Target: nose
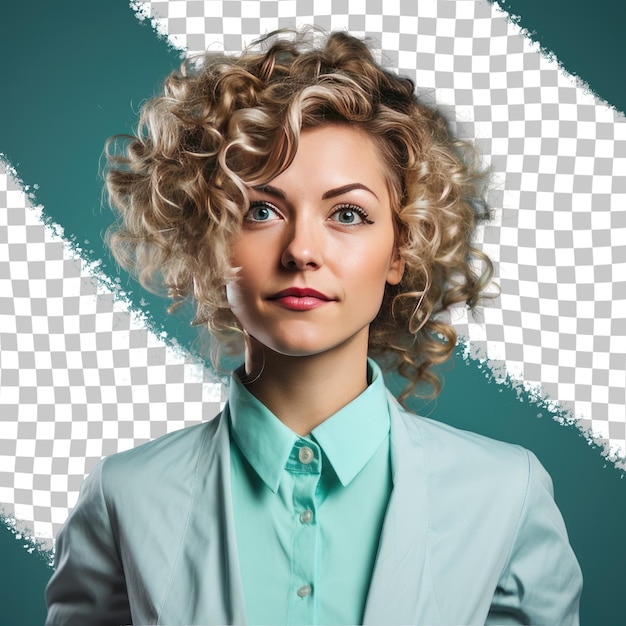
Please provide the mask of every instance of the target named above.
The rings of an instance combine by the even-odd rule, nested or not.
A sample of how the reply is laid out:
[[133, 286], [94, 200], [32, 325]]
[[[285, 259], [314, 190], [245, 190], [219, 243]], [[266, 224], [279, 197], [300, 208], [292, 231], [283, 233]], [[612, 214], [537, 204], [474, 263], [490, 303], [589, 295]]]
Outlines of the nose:
[[322, 265], [323, 261], [322, 249], [320, 235], [316, 231], [314, 225], [303, 220], [296, 220], [287, 232], [286, 239], [281, 259], [281, 263], [285, 268], [295, 270], [308, 270], [317, 269]]

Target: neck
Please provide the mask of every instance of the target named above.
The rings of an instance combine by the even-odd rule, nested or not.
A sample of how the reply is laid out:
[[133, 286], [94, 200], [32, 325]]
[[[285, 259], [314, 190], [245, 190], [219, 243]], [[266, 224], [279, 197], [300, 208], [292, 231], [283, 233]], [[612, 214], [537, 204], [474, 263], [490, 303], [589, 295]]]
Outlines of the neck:
[[315, 355], [294, 357], [282, 355], [258, 345], [246, 351], [246, 371], [251, 381], [246, 388], [289, 428], [300, 435], [307, 435], [317, 426], [360, 395], [367, 388], [367, 347], [357, 346], [350, 350], [330, 351]]

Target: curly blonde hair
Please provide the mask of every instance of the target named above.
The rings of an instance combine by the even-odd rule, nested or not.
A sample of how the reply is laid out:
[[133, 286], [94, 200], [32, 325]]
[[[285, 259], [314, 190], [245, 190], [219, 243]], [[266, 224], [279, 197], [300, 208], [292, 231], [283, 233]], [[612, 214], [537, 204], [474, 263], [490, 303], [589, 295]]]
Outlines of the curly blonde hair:
[[422, 382], [429, 384], [435, 396], [441, 385], [429, 367], [448, 358], [456, 343], [456, 331], [438, 314], [461, 301], [474, 308], [492, 276], [490, 259], [470, 244], [477, 220], [488, 217], [483, 197], [483, 178], [473, 147], [452, 137], [441, 114], [417, 100], [412, 81], [379, 67], [366, 43], [344, 32], [333, 32], [317, 45], [312, 29], [299, 32], [280, 31], [264, 37], [238, 56], [211, 54], [188, 60], [165, 80], [162, 94], [143, 104], [136, 136], [131, 136], [124, 152], [114, 149], [116, 141], [109, 142], [106, 182], [111, 204], [119, 212], [117, 224], [109, 230], [107, 240], [119, 264], [138, 275], [141, 284], [150, 289], [166, 286], [174, 305], [193, 294], [196, 302], [195, 324], [206, 324], [213, 335], [223, 342], [231, 341], [238, 328], [227, 301], [225, 287], [232, 274], [228, 254], [248, 208], [247, 187], [266, 184], [287, 168], [295, 156], [301, 131], [329, 124], [348, 124], [373, 138], [383, 160], [393, 208], [399, 253], [406, 263], [403, 279], [397, 286], [387, 285], [381, 308], [370, 328], [369, 353], [382, 358], [410, 382], [400, 398], [405, 399]]

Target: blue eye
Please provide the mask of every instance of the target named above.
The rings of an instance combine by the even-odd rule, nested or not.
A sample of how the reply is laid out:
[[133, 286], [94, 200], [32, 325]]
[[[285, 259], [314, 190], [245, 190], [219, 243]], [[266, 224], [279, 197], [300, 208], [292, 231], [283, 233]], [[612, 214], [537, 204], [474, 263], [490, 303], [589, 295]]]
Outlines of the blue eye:
[[255, 222], [266, 222], [278, 218], [277, 209], [267, 202], [252, 202], [249, 209], [244, 218], [248, 221]]
[[368, 219], [367, 214], [363, 209], [355, 205], [347, 205], [338, 208], [332, 215], [333, 221], [343, 225], [348, 225], [369, 224], [374, 223]]

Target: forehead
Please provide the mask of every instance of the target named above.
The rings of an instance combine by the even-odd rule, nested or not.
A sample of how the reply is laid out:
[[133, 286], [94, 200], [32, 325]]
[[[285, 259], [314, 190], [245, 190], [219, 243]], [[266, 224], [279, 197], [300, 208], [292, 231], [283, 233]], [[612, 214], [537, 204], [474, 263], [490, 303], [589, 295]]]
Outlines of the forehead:
[[361, 183], [375, 190], [380, 199], [389, 197], [386, 173], [386, 164], [383, 160], [376, 142], [366, 132], [349, 125], [327, 125], [303, 130], [300, 135], [297, 150], [292, 162], [286, 169], [273, 179], [273, 184], [300, 185], [306, 181], [306, 187], [319, 186], [337, 187], [348, 184]]

